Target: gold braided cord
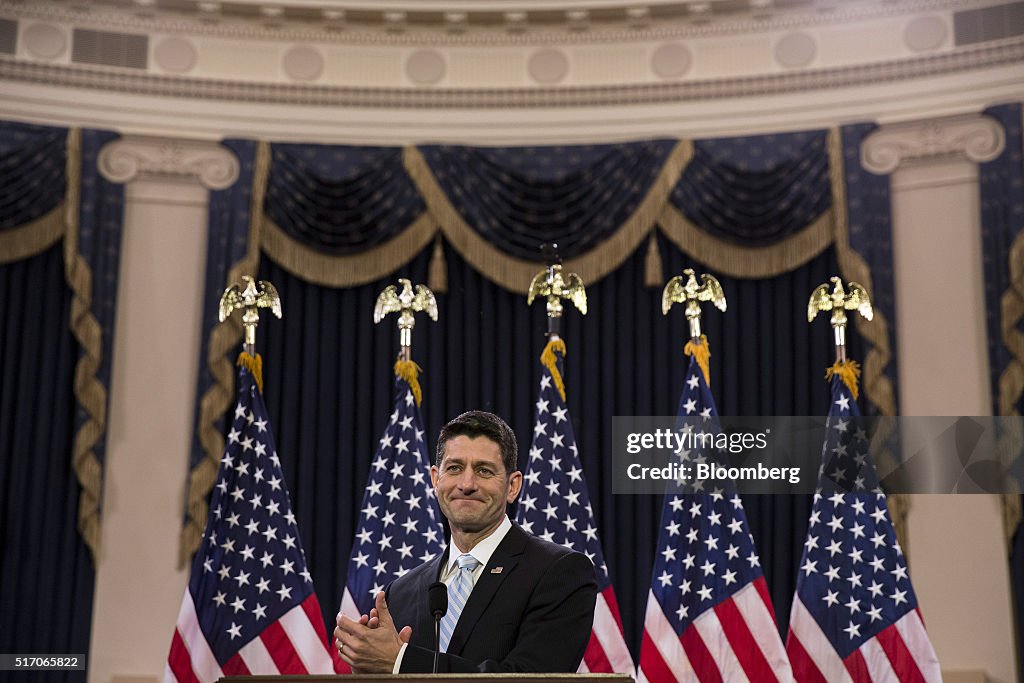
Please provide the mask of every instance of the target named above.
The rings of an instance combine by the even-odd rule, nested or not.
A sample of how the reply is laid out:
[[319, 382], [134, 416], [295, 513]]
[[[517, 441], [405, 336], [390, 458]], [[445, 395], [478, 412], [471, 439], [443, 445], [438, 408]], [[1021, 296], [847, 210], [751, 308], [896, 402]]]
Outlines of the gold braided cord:
[[[1007, 416], [1020, 415], [1016, 407], [1024, 394], [1024, 336], [1017, 327], [1024, 318], [1024, 231], [1020, 231], [1011, 245], [1008, 263], [1010, 284], [1001, 297], [1000, 318], [1002, 341], [1011, 354], [1011, 359], [999, 377], [999, 414]], [[1012, 547], [1013, 537], [1024, 518], [1019, 492], [1003, 494], [1002, 499], [1004, 529], [1009, 547]], [[1024, 435], [1006, 431], [997, 445], [1002, 462], [1007, 463], [1019, 452]]]
[[709, 368], [710, 350], [706, 335], [702, 334], [696, 343], [691, 339], [687, 341], [684, 347], [684, 354], [687, 356], [693, 356], [702, 372], [706, 383], [710, 388], [710, 377]]
[[[214, 325], [209, 338], [207, 362], [213, 382], [201, 398], [197, 431], [205, 456], [190, 472], [187, 493], [187, 517], [179, 538], [179, 567], [185, 567], [201, 543], [208, 512], [206, 499], [216, 480], [217, 473], [224, 450], [224, 440], [214, 424], [230, 409], [234, 396], [234, 368], [227, 354], [242, 341], [243, 329], [236, 315]], [[242, 275], [256, 276], [259, 259], [260, 229], [263, 217], [263, 206], [270, 163], [270, 148], [268, 142], [260, 141], [256, 149], [250, 210], [250, 222], [245, 256], [230, 268], [225, 285], [240, 281]]]
[[418, 375], [422, 370], [416, 363], [410, 360], [397, 360], [394, 365], [394, 372], [396, 376], [401, 378], [409, 385], [417, 406], [421, 405], [422, 397], [422, 390], [418, 380]]
[[564, 381], [557, 365], [557, 361], [556, 352], [560, 354], [563, 359], [566, 354], [566, 346], [563, 340], [559, 338], [554, 338], [549, 340], [542, 352], [540, 360], [543, 366], [547, 368], [551, 375], [554, 381], [556, 389], [564, 402], [566, 399], [566, 395]]
[[69, 326], [83, 353], [76, 363], [74, 381], [74, 393], [77, 401], [88, 417], [75, 434], [72, 451], [72, 466], [82, 489], [79, 501], [78, 529], [91, 553], [95, 565], [98, 561], [100, 550], [100, 505], [102, 481], [102, 468], [93, 449], [103, 436], [106, 428], [106, 405], [107, 391], [96, 375], [102, 363], [102, 328], [91, 311], [92, 291], [92, 275], [90, 267], [78, 250], [78, 238], [81, 189], [81, 129], [73, 128], [68, 131], [67, 144], [66, 192], [64, 202], [65, 237], [64, 244], [65, 278], [72, 293]]
[[408, 262], [427, 246], [436, 233], [437, 227], [431, 216], [425, 210], [413, 223], [392, 239], [378, 246], [355, 255], [327, 255], [303, 244], [286, 233], [268, 217], [264, 215], [261, 233], [261, 246], [266, 255], [294, 275], [308, 282], [326, 287], [351, 287], [372, 282], [389, 275]]
[[[847, 281], [853, 280], [865, 286], [869, 293], [873, 290], [871, 271], [864, 259], [850, 246], [848, 228], [848, 213], [841, 133], [838, 128], [832, 128], [828, 135], [829, 162], [832, 198], [835, 247], [841, 275]], [[892, 383], [883, 371], [892, 358], [887, 319], [876, 306], [872, 321], [867, 321], [861, 316], [854, 316], [858, 331], [871, 345], [864, 360], [862, 385], [865, 398], [875, 406], [881, 415], [896, 416], [895, 392]], [[906, 553], [909, 548], [909, 533], [906, 519], [910, 501], [905, 494], [891, 494], [886, 497], [897, 538]], [[878, 445], [874, 453], [876, 464], [890, 470], [896, 468], [895, 460], [891, 453], [881, 445], [886, 443], [888, 434], [879, 429], [871, 443]]]
[[36, 255], [51, 247], [64, 236], [66, 223], [66, 212], [64, 204], [60, 204], [46, 214], [32, 221], [11, 229], [0, 231], [0, 264], [13, 263]]
[[259, 353], [252, 355], [242, 350], [237, 359], [236, 364], [240, 367], [244, 367], [248, 369], [254, 380], [260, 393], [263, 394], [263, 376], [262, 372], [263, 368], [262, 357]]
[[774, 277], [791, 271], [805, 264], [823, 252], [833, 241], [833, 210], [824, 211], [819, 217], [795, 234], [773, 245], [761, 247], [744, 247], [716, 237], [701, 229], [690, 221], [672, 203], [666, 202], [659, 220], [660, 229], [680, 250], [721, 274], [738, 278], [757, 279]]
[[[538, 263], [506, 255], [489, 243], [472, 229], [454, 207], [438, 183], [421, 152], [416, 147], [405, 147], [404, 160], [405, 168], [448, 241], [475, 269], [497, 284], [512, 292], [526, 294], [530, 283], [538, 268]], [[593, 283], [618, 268], [636, 249], [641, 242], [653, 229], [671, 192], [693, 154], [692, 141], [680, 140], [665, 161], [657, 178], [636, 210], [610, 238], [582, 256], [566, 261], [565, 269], [580, 275], [584, 282]]]

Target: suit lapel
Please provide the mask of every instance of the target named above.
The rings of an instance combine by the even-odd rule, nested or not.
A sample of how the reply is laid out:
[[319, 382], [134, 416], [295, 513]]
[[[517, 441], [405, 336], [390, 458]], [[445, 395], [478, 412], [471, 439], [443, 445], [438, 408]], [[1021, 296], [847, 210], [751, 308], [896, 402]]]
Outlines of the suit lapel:
[[[506, 536], [495, 550], [469, 597], [450, 640], [447, 652], [454, 654], [460, 654], [470, 634], [499, 589], [518, 562], [526, 543], [526, 532], [514, 524]], [[497, 572], [491, 571], [500, 568]]]
[[[412, 612], [414, 621], [410, 624], [414, 629], [414, 637], [423, 634], [424, 640], [416, 642], [428, 648], [434, 648], [434, 619], [428, 608], [428, 600], [427, 595], [429, 586], [437, 580], [448, 555], [448, 551], [446, 548], [439, 556], [428, 562], [426, 567], [418, 579], [414, 595], [415, 607]], [[400, 628], [405, 624], [396, 624], [396, 628]]]

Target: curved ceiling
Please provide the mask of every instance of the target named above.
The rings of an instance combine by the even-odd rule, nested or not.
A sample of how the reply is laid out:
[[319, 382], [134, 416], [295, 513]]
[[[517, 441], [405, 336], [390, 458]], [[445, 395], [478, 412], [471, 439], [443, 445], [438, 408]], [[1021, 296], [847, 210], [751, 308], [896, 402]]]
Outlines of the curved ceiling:
[[509, 138], [546, 126], [551, 135], [590, 136], [672, 133], [696, 126], [701, 131], [805, 126], [814, 121], [848, 120], [852, 117], [907, 118], [921, 111], [961, 113], [997, 99], [1024, 99], [1024, 2], [999, 0], [653, 0], [640, 4], [611, 0], [357, 0], [347, 1], [279, 0], [272, 2], [193, 0], [41, 0], [33, 3], [0, 1], [0, 80], [7, 80], [0, 115], [151, 131], [198, 129], [208, 136], [299, 127], [314, 136], [359, 134], [376, 139], [473, 136]]

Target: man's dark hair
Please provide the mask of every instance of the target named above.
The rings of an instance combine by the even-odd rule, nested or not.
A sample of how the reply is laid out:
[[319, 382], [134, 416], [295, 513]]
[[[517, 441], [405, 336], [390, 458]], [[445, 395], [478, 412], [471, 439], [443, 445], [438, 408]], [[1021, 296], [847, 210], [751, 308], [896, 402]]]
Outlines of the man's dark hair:
[[464, 436], [471, 438], [486, 437], [499, 446], [503, 463], [506, 473], [514, 472], [517, 468], [518, 445], [514, 433], [506, 422], [496, 415], [485, 411], [470, 411], [462, 414], [448, 422], [441, 430], [437, 442], [435, 463], [439, 468], [444, 456], [447, 442], [455, 437]]

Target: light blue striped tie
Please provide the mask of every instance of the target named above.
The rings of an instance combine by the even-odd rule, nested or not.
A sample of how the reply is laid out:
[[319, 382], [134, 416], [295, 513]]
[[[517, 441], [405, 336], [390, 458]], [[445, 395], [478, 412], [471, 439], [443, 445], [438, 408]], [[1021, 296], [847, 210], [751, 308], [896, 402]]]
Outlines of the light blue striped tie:
[[452, 635], [474, 585], [472, 573], [482, 563], [469, 553], [460, 555], [456, 560], [459, 568], [458, 573], [448, 592], [448, 609], [440, 624], [440, 651], [446, 652]]

